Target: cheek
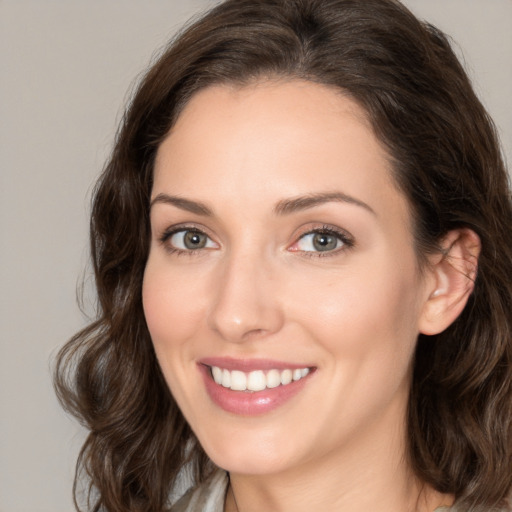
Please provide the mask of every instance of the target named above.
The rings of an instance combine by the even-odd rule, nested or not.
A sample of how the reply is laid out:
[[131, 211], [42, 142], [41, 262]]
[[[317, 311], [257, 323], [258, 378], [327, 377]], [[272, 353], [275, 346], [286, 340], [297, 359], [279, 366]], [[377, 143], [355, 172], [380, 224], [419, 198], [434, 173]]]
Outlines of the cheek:
[[418, 282], [415, 267], [411, 265], [406, 268], [398, 268], [383, 256], [377, 265], [374, 259], [368, 266], [362, 260], [359, 268], [354, 266], [342, 272], [332, 272], [328, 278], [317, 279], [314, 287], [304, 274], [303, 281], [300, 285], [307, 290], [299, 301], [295, 300], [294, 317], [302, 319], [302, 324], [307, 325], [311, 336], [333, 354], [351, 359], [372, 359], [377, 362], [386, 359], [402, 366], [409, 361], [417, 337], [418, 307]]
[[198, 338], [197, 333], [204, 314], [200, 298], [204, 296], [200, 288], [202, 281], [182, 272], [178, 272], [163, 261], [150, 257], [145, 270], [142, 293], [144, 313], [157, 358], [167, 384], [185, 417], [190, 418], [191, 414], [190, 404], [196, 403], [197, 388], [186, 384], [190, 382], [190, 376], [195, 367], [193, 363], [195, 346], [193, 340]]
[[168, 265], [150, 257], [145, 270], [142, 293], [145, 318], [158, 356], [161, 350], [171, 350], [176, 346], [185, 342], [192, 337], [203, 315], [203, 301], [205, 296], [201, 288], [204, 281], [198, 276], [185, 275], [173, 269]]

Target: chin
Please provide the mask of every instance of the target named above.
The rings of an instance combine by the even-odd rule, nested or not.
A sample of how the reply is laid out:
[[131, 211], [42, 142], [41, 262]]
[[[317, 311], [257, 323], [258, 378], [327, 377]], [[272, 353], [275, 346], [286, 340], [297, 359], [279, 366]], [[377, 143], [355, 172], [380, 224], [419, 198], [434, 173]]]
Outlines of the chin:
[[285, 471], [291, 465], [286, 463], [286, 460], [275, 455], [267, 456], [260, 454], [244, 454], [235, 450], [234, 453], [215, 454], [211, 459], [219, 467], [233, 474], [256, 475], [263, 475]]
[[296, 463], [297, 450], [290, 451], [290, 446], [277, 436], [273, 436], [266, 432], [256, 432], [248, 433], [241, 429], [236, 432], [230, 432], [225, 435], [218, 435], [202, 439], [198, 436], [200, 443], [207, 454], [214, 463], [221, 468], [231, 473], [258, 475], [281, 472]]

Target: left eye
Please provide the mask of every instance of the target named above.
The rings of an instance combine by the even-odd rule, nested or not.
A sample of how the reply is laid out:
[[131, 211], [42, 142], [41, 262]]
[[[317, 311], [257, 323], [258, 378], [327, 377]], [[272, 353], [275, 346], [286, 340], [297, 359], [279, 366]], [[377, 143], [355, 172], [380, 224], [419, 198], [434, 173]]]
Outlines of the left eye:
[[304, 234], [294, 245], [292, 250], [308, 252], [326, 252], [333, 251], [342, 247], [345, 243], [341, 236], [330, 232], [321, 231], [319, 232], [312, 232]]
[[215, 248], [216, 244], [204, 233], [200, 231], [185, 229], [176, 232], [169, 237], [170, 244], [173, 248], [186, 251], [196, 250], [206, 248]]

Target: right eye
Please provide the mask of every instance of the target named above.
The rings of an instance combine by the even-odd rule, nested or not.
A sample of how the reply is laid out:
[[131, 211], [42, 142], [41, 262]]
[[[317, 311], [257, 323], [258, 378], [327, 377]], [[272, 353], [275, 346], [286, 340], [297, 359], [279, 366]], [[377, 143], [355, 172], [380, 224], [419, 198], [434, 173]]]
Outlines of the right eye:
[[186, 252], [188, 252], [202, 249], [217, 248], [217, 244], [210, 239], [206, 234], [201, 231], [194, 229], [180, 229], [180, 230], [168, 233], [163, 237], [162, 241], [169, 245], [171, 250]]

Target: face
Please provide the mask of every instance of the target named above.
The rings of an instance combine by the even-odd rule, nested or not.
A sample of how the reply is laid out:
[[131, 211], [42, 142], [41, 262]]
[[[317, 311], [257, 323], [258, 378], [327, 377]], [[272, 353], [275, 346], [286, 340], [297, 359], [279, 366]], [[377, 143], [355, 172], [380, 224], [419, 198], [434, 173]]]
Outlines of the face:
[[152, 241], [144, 277], [143, 300], [147, 323], [161, 368], [173, 395], [203, 447], [216, 464], [232, 472], [258, 474], [285, 471], [326, 460], [389, 446], [403, 428], [410, 382], [410, 367], [426, 292], [414, 250], [409, 206], [394, 184], [386, 154], [375, 137], [360, 107], [347, 97], [325, 86], [299, 81], [262, 83], [244, 87], [213, 86], [194, 95], [158, 151], [155, 167], [151, 212]]

